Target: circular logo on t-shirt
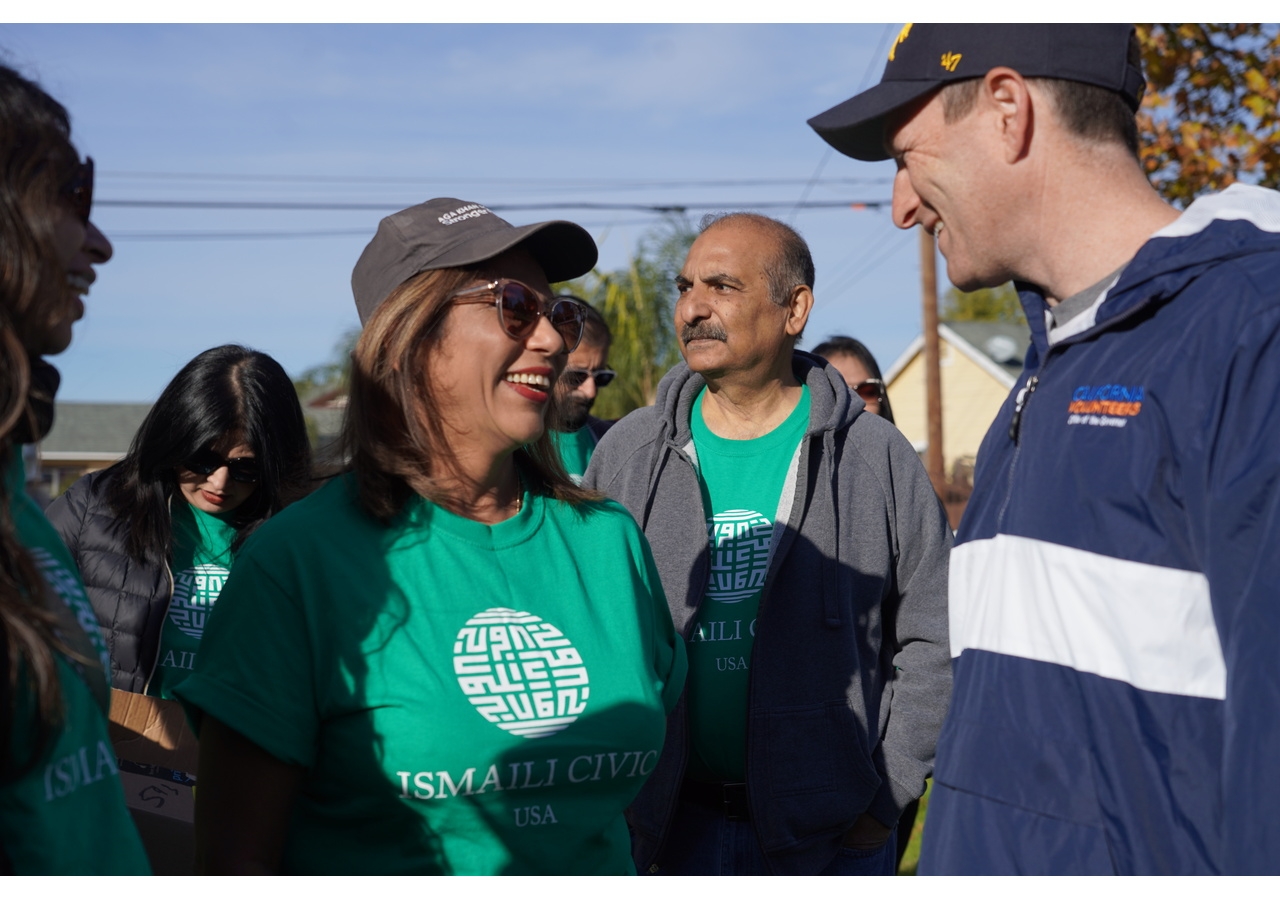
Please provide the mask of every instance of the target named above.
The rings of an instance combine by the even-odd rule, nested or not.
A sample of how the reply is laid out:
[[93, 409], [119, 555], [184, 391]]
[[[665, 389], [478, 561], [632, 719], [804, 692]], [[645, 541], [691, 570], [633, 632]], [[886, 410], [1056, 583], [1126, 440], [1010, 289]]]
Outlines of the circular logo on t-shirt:
[[178, 572], [175, 576], [174, 591], [168, 615], [169, 620], [185, 634], [196, 639], [201, 639], [208, 615], [215, 603], [230, 572], [226, 567], [212, 564], [203, 564]]
[[541, 738], [564, 730], [585, 712], [589, 696], [588, 672], [577, 650], [557, 627], [530, 613], [503, 608], [490, 608], [473, 616], [458, 633], [453, 650], [455, 675], [464, 694], [483, 717], [505, 731], [528, 738]]
[[762, 589], [768, 566], [769, 551], [772, 539], [773, 524], [771, 519], [756, 511], [736, 509], [717, 513], [707, 521], [711, 555], [711, 563], [707, 594], [709, 599], [725, 603], [739, 603]]

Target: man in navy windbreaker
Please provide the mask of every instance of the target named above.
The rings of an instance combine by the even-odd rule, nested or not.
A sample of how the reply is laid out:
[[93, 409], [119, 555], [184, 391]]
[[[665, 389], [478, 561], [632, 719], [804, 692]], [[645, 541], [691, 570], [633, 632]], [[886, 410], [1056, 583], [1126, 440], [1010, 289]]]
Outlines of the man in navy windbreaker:
[[934, 231], [953, 283], [964, 289], [1016, 280], [1033, 334], [1024, 372], [980, 447], [973, 494], [953, 551], [949, 584], [954, 697], [939, 743], [921, 870], [934, 873], [1280, 873], [1280, 424], [1280, 193], [1241, 185], [1198, 200], [1180, 215], [1151, 190], [1137, 161], [1133, 116], [1144, 86], [1129, 25], [915, 25], [902, 29], [880, 84], [809, 122], [836, 149], [860, 159], [895, 158], [894, 224]]

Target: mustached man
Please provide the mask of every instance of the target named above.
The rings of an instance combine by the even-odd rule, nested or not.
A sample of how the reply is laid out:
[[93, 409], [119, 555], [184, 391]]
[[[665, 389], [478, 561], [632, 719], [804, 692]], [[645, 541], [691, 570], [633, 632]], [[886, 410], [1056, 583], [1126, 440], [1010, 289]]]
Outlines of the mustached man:
[[733, 214], [705, 223], [677, 278], [676, 330], [684, 360], [662, 379], [655, 405], [624, 417], [600, 442], [584, 482], [625, 504], [646, 531], [676, 625], [689, 643], [688, 689], [669, 719], [663, 757], [629, 812], [637, 871], [655, 874], [892, 874], [896, 865], [892, 829], [904, 807], [922, 793], [949, 692], [946, 611], [947, 561], [951, 534], [922, 465], [907, 440], [885, 419], [869, 414], [835, 367], [794, 348], [813, 305], [814, 268], [808, 248], [794, 229], [761, 215]]

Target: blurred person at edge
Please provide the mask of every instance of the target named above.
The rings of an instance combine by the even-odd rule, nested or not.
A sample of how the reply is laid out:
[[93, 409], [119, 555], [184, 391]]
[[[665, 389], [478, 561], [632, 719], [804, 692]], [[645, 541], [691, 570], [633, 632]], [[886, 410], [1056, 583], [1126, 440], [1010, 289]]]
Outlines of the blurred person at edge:
[[826, 360], [841, 373], [851, 391], [859, 396], [865, 404], [867, 411], [894, 423], [894, 418], [880, 368], [873, 355], [863, 343], [849, 336], [835, 335], [816, 346], [811, 353]]
[[550, 433], [570, 478], [580, 485], [597, 443], [613, 423], [590, 415], [598, 390], [610, 384], [617, 374], [607, 366], [611, 337], [608, 326], [600, 312], [579, 298], [569, 295], [561, 296], [580, 303], [585, 311], [583, 335], [578, 347], [569, 355], [568, 362], [556, 385], [559, 420]]
[[49, 506], [47, 515], [67, 545], [81, 572], [110, 653], [112, 686], [118, 689], [171, 699], [173, 687], [192, 670], [206, 622], [241, 544], [262, 522], [305, 492], [309, 484], [310, 450], [302, 411], [292, 382], [278, 362], [265, 353], [226, 344], [200, 353], [177, 373], [146, 416], [123, 460], [106, 469], [83, 476]]
[[543, 425], [555, 405], [555, 383], [583, 332], [582, 306], [551, 296], [549, 282], [580, 276], [596, 263], [596, 244], [580, 226], [558, 220], [515, 228], [479, 204], [440, 197], [385, 218], [356, 265], [351, 282], [363, 330], [356, 347], [344, 434], [351, 469], [265, 523], [242, 550], [208, 625], [195, 672], [176, 689], [200, 734], [200, 785], [196, 813], [198, 868], [206, 872], [437, 874], [633, 874], [624, 811], [655, 764], [686, 665], [648, 545], [627, 511], [570, 482]]
[[1239, 183], [1174, 210], [1152, 187], [1141, 164], [1135, 116], [1146, 88], [1135, 28], [1126, 24], [918, 24], [902, 28], [879, 84], [809, 121], [835, 149], [860, 160], [896, 160], [892, 215], [899, 228], [921, 227], [935, 234], [952, 283], [964, 291], [1015, 281], [1032, 335], [1023, 371], [980, 446], [972, 493], [956, 539], [950, 583], [954, 695], [940, 739], [919, 871], [942, 874], [1259, 874], [1280, 872], [1279, 782], [1270, 773], [1280, 752], [1280, 662], [1275, 651], [1280, 637], [1280, 402], [1280, 192]]
[[94, 267], [111, 259], [112, 246], [90, 220], [93, 161], [82, 162], [71, 141], [68, 112], [42, 89], [7, 66], [0, 66], [0, 329], [0, 485], [0, 767], [0, 874], [149, 874], [148, 862], [126, 806], [106, 722], [109, 704], [108, 653], [75, 566], [59, 536], [24, 489], [21, 445], [39, 441], [51, 427], [58, 372], [42, 358], [62, 352], [71, 343], [73, 323], [85, 313], [82, 297], [95, 279]]

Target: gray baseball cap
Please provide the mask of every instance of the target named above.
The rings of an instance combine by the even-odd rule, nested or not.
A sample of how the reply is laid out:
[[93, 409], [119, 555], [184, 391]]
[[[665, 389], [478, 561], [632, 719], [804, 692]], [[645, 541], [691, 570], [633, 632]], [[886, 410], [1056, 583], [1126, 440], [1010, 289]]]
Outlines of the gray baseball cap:
[[489, 260], [516, 246], [524, 246], [536, 259], [550, 282], [564, 281], [588, 273], [598, 260], [598, 250], [592, 236], [579, 225], [561, 219], [515, 227], [482, 205], [453, 198], [436, 198], [406, 209], [382, 219], [375, 234], [362, 253], [352, 272], [352, 289], [361, 323], [366, 323], [380, 304], [403, 282], [423, 271], [466, 266]]

